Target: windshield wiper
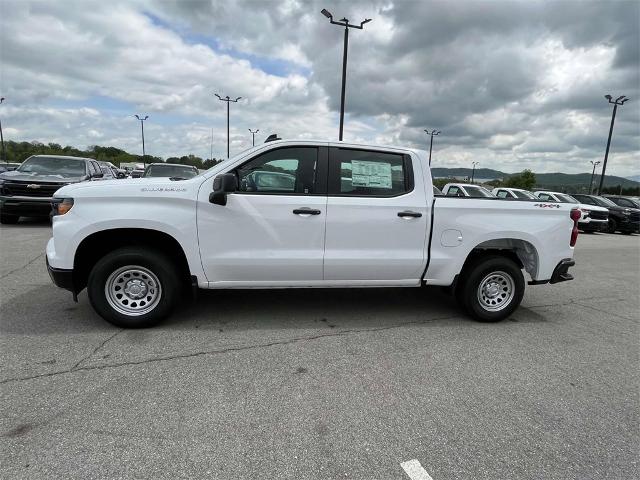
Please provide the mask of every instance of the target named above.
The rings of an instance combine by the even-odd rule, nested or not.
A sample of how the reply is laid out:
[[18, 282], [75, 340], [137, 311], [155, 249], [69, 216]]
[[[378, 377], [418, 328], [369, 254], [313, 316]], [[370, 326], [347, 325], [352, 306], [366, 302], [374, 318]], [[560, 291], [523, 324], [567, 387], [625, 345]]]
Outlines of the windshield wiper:
[[186, 180], [186, 178], [177, 176], [172, 176], [174, 177], [170, 177], [168, 178], [172, 181], [175, 181]]

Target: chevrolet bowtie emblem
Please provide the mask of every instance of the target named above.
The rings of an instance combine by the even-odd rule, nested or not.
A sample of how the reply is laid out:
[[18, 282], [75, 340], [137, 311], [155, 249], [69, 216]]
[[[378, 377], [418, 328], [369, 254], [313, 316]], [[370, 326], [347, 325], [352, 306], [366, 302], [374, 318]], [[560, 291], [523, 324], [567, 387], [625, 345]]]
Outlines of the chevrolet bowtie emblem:
[[27, 188], [32, 189], [39, 189], [40, 187], [40, 185], [36, 184], [29, 184], [28, 183]]

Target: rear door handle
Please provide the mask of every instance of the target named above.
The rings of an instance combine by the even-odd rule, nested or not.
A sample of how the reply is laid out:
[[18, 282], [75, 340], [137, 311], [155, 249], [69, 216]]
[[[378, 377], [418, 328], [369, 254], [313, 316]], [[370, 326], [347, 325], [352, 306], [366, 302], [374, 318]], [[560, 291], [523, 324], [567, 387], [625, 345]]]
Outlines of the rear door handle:
[[418, 218], [422, 216], [422, 214], [418, 212], [410, 211], [402, 211], [397, 213], [398, 217], [405, 218]]
[[317, 209], [313, 209], [305, 207], [303, 208], [295, 209], [294, 208], [293, 213], [297, 215], [317, 215], [321, 214], [321, 211]]

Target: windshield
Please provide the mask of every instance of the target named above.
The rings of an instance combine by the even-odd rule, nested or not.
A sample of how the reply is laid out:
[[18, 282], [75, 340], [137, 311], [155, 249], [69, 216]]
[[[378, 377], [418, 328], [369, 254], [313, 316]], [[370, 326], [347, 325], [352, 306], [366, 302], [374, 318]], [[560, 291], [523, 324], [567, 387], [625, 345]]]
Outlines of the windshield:
[[603, 197], [593, 196], [594, 199], [598, 205], [606, 207], [616, 207], [619, 205], [617, 205], [613, 202], [610, 200]]
[[476, 186], [464, 186], [465, 191], [467, 192], [469, 196], [474, 197], [493, 197], [493, 196], [489, 191], [482, 187]]
[[194, 167], [173, 165], [150, 165], [147, 169], [143, 177], [178, 177], [188, 179], [197, 176], [198, 174]]
[[86, 175], [85, 160], [76, 159], [53, 157], [31, 157], [23, 162], [16, 170], [23, 173], [29, 173], [35, 175], [45, 175], [65, 177], [78, 177]]
[[571, 203], [575, 204], [580, 203], [579, 201], [569, 195], [561, 194], [556, 194], [556, 196], [561, 203]]
[[516, 196], [517, 198], [526, 199], [533, 199], [538, 200], [538, 198], [530, 192], [526, 191], [512, 190], [512, 191]]

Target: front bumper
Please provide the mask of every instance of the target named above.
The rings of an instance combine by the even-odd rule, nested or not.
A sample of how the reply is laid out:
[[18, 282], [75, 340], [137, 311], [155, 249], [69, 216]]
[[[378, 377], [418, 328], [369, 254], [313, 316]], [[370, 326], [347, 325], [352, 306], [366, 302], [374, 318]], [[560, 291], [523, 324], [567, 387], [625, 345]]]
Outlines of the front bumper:
[[591, 219], [587, 222], [578, 222], [578, 229], [583, 231], [592, 232], [597, 232], [604, 231], [608, 230], [608, 220]]
[[0, 212], [10, 215], [25, 216], [49, 216], [51, 213], [51, 198], [45, 197], [36, 197], [0, 196]]
[[626, 221], [622, 220], [624, 221], [619, 222], [617, 227], [620, 231], [636, 233], [640, 232], [640, 222], [634, 221]]
[[65, 269], [54, 268], [50, 266], [49, 262], [47, 257], [45, 256], [48, 273], [53, 283], [57, 286], [75, 293], [73, 281], [73, 270]]

